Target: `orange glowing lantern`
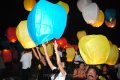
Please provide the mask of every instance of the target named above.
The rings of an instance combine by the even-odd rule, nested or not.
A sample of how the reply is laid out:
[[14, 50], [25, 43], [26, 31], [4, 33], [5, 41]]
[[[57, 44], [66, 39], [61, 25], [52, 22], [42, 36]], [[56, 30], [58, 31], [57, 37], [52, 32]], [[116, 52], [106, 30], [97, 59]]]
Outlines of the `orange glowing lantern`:
[[31, 11], [35, 4], [36, 4], [36, 0], [24, 0], [24, 7], [27, 11]]
[[63, 37], [59, 39], [55, 39], [58, 45], [62, 47], [66, 44], [67, 44], [67, 42], [66, 38]]
[[2, 57], [4, 62], [6, 63], [7, 62], [11, 62], [12, 60], [12, 55], [10, 50], [9, 49], [5, 49], [3, 50], [2, 51]]
[[109, 21], [104, 20], [106, 21], [105, 22], [106, 26], [110, 28], [114, 28], [116, 25], [116, 19], [113, 20]]
[[16, 27], [9, 27], [7, 30], [7, 37], [9, 41], [14, 43], [17, 39], [16, 32]]

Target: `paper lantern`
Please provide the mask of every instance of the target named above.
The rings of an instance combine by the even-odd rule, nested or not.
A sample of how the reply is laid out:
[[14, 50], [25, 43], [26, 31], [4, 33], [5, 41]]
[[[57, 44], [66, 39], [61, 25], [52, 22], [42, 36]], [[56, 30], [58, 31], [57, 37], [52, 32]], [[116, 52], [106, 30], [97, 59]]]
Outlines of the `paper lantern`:
[[32, 39], [30, 38], [27, 27], [27, 20], [24, 20], [20, 22], [17, 27], [16, 32], [17, 37], [19, 42], [21, 43], [24, 48], [32, 48], [36, 46]]
[[78, 45], [74, 45], [76, 44], [72, 45], [77, 52], [78, 49]]
[[14, 43], [17, 39], [16, 34], [16, 27], [8, 27], [7, 30], [6, 34], [7, 32], [7, 37], [9, 41]]
[[90, 0], [78, 0], [77, 5], [77, 6], [79, 10], [79, 11], [83, 12], [82, 11], [85, 7], [91, 3], [93, 2]]
[[54, 4], [44, 0], [40, 0], [34, 7], [29, 14], [27, 20], [27, 25], [29, 34], [32, 39], [35, 43], [36, 45], [40, 45], [41, 44], [49, 41], [53, 39], [54, 38], [55, 38], [59, 39], [62, 35], [65, 29], [66, 25], [67, 18], [67, 14], [64, 8], [61, 6], [57, 4]]
[[60, 1], [56, 4], [62, 5], [60, 6], [63, 6], [67, 13], [69, 12], [69, 5], [67, 3]]
[[[50, 42], [46, 44], [47, 52], [49, 57], [50, 55], [50, 58], [53, 54], [53, 43]], [[41, 45], [40, 47], [40, 51], [44, 56], [44, 49]]]
[[96, 3], [92, 3], [90, 4], [85, 7], [84, 8], [82, 11], [82, 15], [84, 19], [87, 24], [91, 24], [95, 23], [98, 17], [99, 12], [99, 8]]
[[77, 35], [78, 40], [80, 40], [82, 37], [87, 35], [86, 32], [87, 31], [81, 30], [83, 31], [79, 31], [78, 30]]
[[78, 46], [82, 57], [86, 64], [94, 65], [98, 64], [102, 64], [105, 63], [108, 57], [110, 50], [110, 45], [108, 39], [103, 35], [89, 35], [82, 37], [79, 41], [79, 42]]
[[72, 48], [67, 48], [66, 51], [67, 55], [66, 56], [68, 62], [72, 62], [75, 56], [75, 50], [72, 46]]
[[60, 47], [64, 47], [65, 44], [66, 46], [67, 42], [67, 41], [65, 37], [63, 37], [59, 39], [55, 39], [57, 43]]
[[118, 59], [119, 53], [118, 47], [114, 44], [113, 43], [110, 47], [110, 52], [106, 62], [106, 64], [111, 65], [115, 65]]
[[116, 10], [114, 9], [106, 9], [105, 12], [105, 20], [109, 22], [111, 22], [111, 21], [116, 19]]
[[61, 46], [61, 47], [65, 49], [67, 48], [71, 48], [73, 46], [68, 43], [65, 44]]
[[12, 60], [12, 55], [10, 50], [8, 49], [3, 49], [2, 52], [2, 56], [3, 60], [5, 63], [13, 61]]
[[24, 0], [24, 7], [27, 11], [31, 11], [35, 4], [36, 4], [36, 0]]
[[110, 28], [114, 28], [116, 25], [116, 19], [111, 20], [113, 21], [106, 21], [105, 19], [105, 22], [106, 26]]
[[95, 23], [91, 24], [93, 27], [100, 27], [104, 22], [104, 14], [102, 10], [100, 10], [99, 13], [98, 17]]

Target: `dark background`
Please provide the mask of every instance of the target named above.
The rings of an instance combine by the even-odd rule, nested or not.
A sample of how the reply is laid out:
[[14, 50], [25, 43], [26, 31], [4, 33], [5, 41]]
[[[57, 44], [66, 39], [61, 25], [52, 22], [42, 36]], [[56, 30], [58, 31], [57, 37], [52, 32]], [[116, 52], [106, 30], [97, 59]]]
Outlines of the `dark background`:
[[[116, 9], [117, 13], [117, 22], [116, 26], [112, 29], [107, 27], [105, 24], [105, 23], [100, 27], [99, 28], [95, 28], [88, 24], [87, 25], [83, 18], [81, 13], [78, 9], [76, 3], [77, 5], [77, 0], [60, 0], [66, 2], [67, 4], [68, 2], [69, 7], [70, 11], [69, 9], [67, 24], [66, 28], [63, 34], [63, 37], [67, 37], [66, 38], [70, 44], [77, 44], [78, 42], [77, 35], [76, 37], [77, 31], [84, 30], [85, 30], [87, 34], [102, 34], [104, 35], [115, 44], [119, 47], [120, 45], [120, 17], [119, 0], [93, 0], [93, 2], [96, 2], [99, 7], [103, 12], [107, 9]], [[5, 39], [6, 39], [6, 31], [7, 27], [8, 27], [12, 26], [17, 27], [17, 26], [21, 20], [26, 20], [29, 13], [29, 11], [27, 11], [24, 9], [23, 2], [25, 0], [0, 0], [0, 38]], [[59, 0], [47, 0], [53, 3], [57, 3]]]

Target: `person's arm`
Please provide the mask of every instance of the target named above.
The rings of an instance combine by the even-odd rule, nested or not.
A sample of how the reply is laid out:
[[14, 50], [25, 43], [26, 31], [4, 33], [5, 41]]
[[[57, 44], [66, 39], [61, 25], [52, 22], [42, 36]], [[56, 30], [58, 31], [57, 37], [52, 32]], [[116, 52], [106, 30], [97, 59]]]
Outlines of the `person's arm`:
[[34, 48], [32, 48], [33, 53], [34, 55], [37, 59], [38, 61], [39, 59], [39, 57], [36, 52]]
[[62, 73], [64, 76], [66, 72], [65, 71], [62, 65], [61, 66], [61, 61], [58, 51], [57, 47], [58, 49], [58, 45], [56, 41], [54, 43], [55, 55], [56, 53], [57, 64], [59, 68], [61, 73]]
[[38, 54], [39, 57], [41, 62], [45, 65], [43, 66], [46, 66], [46, 62], [44, 58], [41, 54], [39, 50], [39, 47], [36, 47]]
[[44, 44], [42, 44], [43, 48], [44, 48], [44, 52], [47, 62], [51, 69], [52, 70], [53, 70], [55, 66], [53, 65], [49, 57], [47, 52], [46, 45]]

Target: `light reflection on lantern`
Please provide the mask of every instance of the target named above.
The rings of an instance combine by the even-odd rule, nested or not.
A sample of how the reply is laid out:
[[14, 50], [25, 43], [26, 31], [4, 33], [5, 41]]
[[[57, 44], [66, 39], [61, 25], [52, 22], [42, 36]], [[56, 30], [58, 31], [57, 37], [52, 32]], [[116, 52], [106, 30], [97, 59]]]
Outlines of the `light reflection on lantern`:
[[27, 11], [31, 11], [35, 4], [36, 4], [36, 0], [24, 0], [24, 7]]
[[12, 55], [10, 50], [8, 49], [3, 49], [2, 52], [2, 57], [4, 62], [6, 63], [7, 62], [11, 62], [12, 60]]
[[67, 13], [69, 12], [69, 5], [67, 3], [60, 1], [56, 4], [58, 4], [64, 7]]
[[75, 56], [75, 50], [72, 46], [72, 48], [67, 48], [66, 51], [67, 55], [66, 56], [68, 62], [72, 62]]
[[80, 52], [82, 57], [86, 64], [91, 64], [92, 65], [97, 64], [101, 64], [105, 63], [108, 57], [110, 49], [110, 45], [108, 40], [105, 36], [101, 35], [89, 35], [82, 37], [79, 41], [79, 46], [78, 44]]
[[17, 27], [16, 32], [17, 37], [19, 41], [22, 45], [24, 48], [32, 48], [36, 46], [32, 39], [30, 38], [27, 28], [27, 20], [24, 20], [20, 22]]
[[86, 31], [82, 30], [83, 31], [79, 31], [78, 30], [77, 35], [78, 40], [84, 36], [88, 35], [86, 33]]
[[14, 43], [17, 39], [16, 34], [16, 27], [11, 27], [7, 28], [7, 37], [9, 41]]
[[106, 64], [111, 65], [115, 65], [118, 59], [119, 53], [118, 47], [114, 44], [113, 43], [110, 47], [110, 52], [106, 62]]

